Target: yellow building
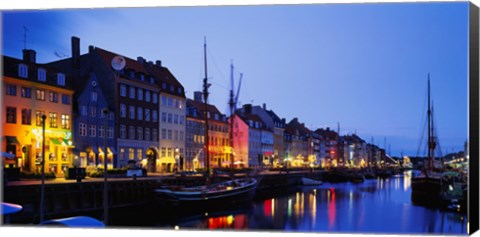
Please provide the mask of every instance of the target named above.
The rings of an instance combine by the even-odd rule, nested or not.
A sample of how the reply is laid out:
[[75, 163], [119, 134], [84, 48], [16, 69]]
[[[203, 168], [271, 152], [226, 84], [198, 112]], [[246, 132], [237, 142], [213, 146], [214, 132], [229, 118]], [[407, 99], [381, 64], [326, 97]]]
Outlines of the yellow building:
[[23, 60], [3, 56], [2, 99], [2, 116], [1, 121], [3, 125], [2, 136], [2, 152], [13, 154], [11, 158], [3, 158], [4, 166], [13, 168], [17, 167], [24, 171], [40, 171], [42, 154], [43, 136], [43, 124], [42, 115], [46, 115], [45, 124], [45, 172], [53, 172], [58, 177], [62, 177], [67, 167], [72, 166], [72, 150], [73, 146], [72, 129], [72, 100], [73, 90], [69, 89], [69, 84], [64, 74], [44, 65], [36, 63], [36, 53], [32, 50], [23, 50]]

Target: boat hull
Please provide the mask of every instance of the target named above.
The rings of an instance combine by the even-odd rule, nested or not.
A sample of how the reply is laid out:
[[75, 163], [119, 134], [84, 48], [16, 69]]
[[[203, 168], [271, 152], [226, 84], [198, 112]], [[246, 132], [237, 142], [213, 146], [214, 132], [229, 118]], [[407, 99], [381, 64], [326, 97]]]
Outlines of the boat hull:
[[439, 204], [442, 200], [441, 196], [442, 190], [442, 183], [441, 178], [437, 177], [417, 177], [412, 179], [411, 184], [411, 189], [412, 191], [411, 195], [413, 203], [426, 204]]
[[155, 191], [155, 197], [159, 206], [188, 207], [204, 207], [235, 204], [247, 202], [252, 200], [256, 192], [257, 182], [255, 181], [247, 185], [241, 187], [233, 188], [229, 190], [209, 191], [204, 190], [196, 191], [174, 191], [167, 189], [159, 189]]

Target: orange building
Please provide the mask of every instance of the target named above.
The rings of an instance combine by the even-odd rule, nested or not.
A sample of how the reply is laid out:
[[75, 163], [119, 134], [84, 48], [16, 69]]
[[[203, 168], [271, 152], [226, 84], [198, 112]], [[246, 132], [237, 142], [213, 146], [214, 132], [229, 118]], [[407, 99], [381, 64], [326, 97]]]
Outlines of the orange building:
[[43, 128], [42, 115], [46, 115], [45, 124], [45, 171], [55, 173], [57, 177], [63, 176], [65, 170], [72, 165], [72, 150], [73, 146], [72, 129], [72, 99], [73, 92], [65, 75], [44, 65], [36, 63], [36, 52], [32, 50], [23, 50], [23, 60], [10, 57], [3, 55], [2, 100], [2, 114], [1, 121], [3, 125], [2, 138], [2, 151], [12, 154], [10, 158], [4, 157], [4, 167], [19, 168], [24, 171], [40, 171], [40, 163], [42, 155], [42, 146]]

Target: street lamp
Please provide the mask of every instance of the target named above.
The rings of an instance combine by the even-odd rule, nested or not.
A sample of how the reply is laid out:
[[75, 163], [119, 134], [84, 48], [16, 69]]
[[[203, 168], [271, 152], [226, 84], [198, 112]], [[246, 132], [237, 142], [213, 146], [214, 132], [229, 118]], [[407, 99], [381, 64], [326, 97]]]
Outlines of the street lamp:
[[108, 223], [108, 193], [107, 174], [108, 174], [107, 169], [107, 131], [107, 116], [109, 112], [108, 108], [104, 108], [103, 107], [102, 112], [104, 115], [104, 142], [104, 192], [103, 194], [104, 198], [103, 202], [104, 210], [104, 225], [106, 226]]
[[42, 120], [42, 151], [41, 170], [41, 188], [40, 207], [40, 223], [43, 222], [44, 218], [44, 203], [45, 183], [44, 185], [45, 179], [45, 126], [46, 116], [44, 113], [41, 118]]
[[180, 170], [180, 166], [179, 155], [179, 148], [177, 147], [176, 146], [174, 151], [175, 153], [175, 160], [177, 164], [177, 172], [181, 171]]

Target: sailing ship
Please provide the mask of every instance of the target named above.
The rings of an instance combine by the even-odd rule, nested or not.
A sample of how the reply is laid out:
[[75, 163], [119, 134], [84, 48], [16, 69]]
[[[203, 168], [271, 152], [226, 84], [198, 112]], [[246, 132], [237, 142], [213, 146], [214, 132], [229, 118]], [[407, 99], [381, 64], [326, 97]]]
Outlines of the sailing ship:
[[[206, 41], [205, 39], [204, 48], [204, 57], [205, 73], [203, 93], [204, 98], [205, 140], [205, 151], [206, 183], [205, 185], [191, 187], [173, 186], [161, 188], [155, 190], [157, 200], [159, 200], [161, 205], [178, 206], [205, 206], [235, 203], [245, 202], [251, 200], [255, 194], [257, 186], [257, 179], [250, 177], [234, 178], [233, 173], [230, 180], [211, 184], [209, 154], [209, 140], [208, 133], [209, 129], [207, 111], [208, 91], [209, 83], [208, 85], [206, 50]], [[234, 160], [232, 156], [231, 163], [232, 161], [231, 168], [233, 170], [234, 164]], [[234, 96], [232, 92], [230, 96]], [[230, 106], [234, 106], [233, 102]]]
[[430, 104], [430, 78], [428, 74], [428, 107], [427, 111], [428, 129], [428, 140], [427, 144], [428, 148], [428, 154], [424, 166], [419, 175], [412, 177], [411, 184], [412, 194], [412, 200], [420, 203], [427, 202], [432, 204], [441, 200], [442, 189], [443, 169], [443, 164], [439, 161], [435, 159], [435, 154], [436, 142], [434, 134], [432, 107]]

